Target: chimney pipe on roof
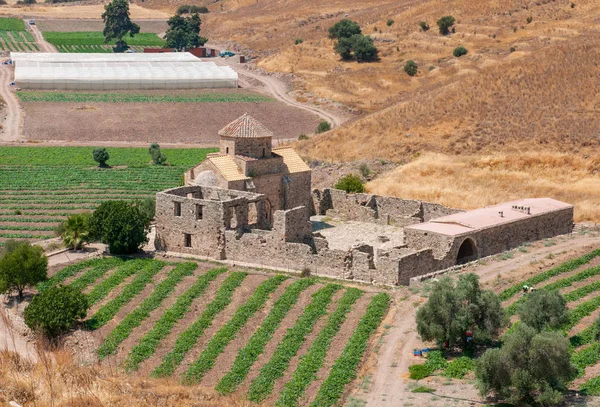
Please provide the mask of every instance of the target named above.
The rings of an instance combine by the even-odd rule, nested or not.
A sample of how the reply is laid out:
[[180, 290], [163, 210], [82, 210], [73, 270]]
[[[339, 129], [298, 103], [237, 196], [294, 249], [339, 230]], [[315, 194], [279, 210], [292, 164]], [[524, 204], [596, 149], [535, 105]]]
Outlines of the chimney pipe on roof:
[[503, 211], [499, 211], [500, 218], [501, 216], [503, 219], [504, 215]]

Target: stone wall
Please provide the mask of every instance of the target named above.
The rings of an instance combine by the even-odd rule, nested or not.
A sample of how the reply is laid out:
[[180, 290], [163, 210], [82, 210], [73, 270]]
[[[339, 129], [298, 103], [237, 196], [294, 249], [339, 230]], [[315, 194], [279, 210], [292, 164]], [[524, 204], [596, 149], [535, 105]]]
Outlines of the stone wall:
[[414, 200], [407, 200], [399, 198], [362, 193], [350, 194], [340, 190], [332, 189], [313, 190], [313, 202], [317, 214], [330, 216], [348, 220], [393, 225], [400, 227], [423, 222], [434, 218], [457, 213], [462, 211], [445, 207], [441, 205]]
[[222, 154], [226, 154], [234, 156], [237, 155], [245, 156], [255, 158], [266, 158], [271, 156], [272, 146], [271, 137], [257, 138], [236, 138], [220, 137], [220, 151]]

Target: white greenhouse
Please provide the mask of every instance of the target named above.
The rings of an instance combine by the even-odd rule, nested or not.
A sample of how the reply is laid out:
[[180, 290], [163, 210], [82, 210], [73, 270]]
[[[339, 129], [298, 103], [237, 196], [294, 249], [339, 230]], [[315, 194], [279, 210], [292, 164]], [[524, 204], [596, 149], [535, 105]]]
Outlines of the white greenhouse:
[[189, 53], [125, 54], [81, 54], [47, 53], [41, 54], [12, 53], [15, 66], [15, 81], [18, 87], [26, 89], [94, 90], [149, 89], [227, 88], [237, 88], [238, 74], [230, 67], [218, 66], [213, 62], [204, 62]]

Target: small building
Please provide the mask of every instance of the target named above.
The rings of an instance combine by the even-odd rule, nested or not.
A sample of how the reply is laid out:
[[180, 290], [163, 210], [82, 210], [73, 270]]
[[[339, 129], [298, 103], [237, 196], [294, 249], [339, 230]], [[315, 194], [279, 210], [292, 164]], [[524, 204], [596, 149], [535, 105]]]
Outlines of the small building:
[[290, 146], [272, 147], [273, 133], [250, 115], [246, 113], [220, 130], [220, 152], [207, 155], [207, 159], [186, 173], [185, 178], [186, 185], [205, 186], [255, 193], [264, 195], [268, 223], [271, 223], [274, 211], [291, 209], [300, 206], [312, 207], [311, 188], [311, 170]]

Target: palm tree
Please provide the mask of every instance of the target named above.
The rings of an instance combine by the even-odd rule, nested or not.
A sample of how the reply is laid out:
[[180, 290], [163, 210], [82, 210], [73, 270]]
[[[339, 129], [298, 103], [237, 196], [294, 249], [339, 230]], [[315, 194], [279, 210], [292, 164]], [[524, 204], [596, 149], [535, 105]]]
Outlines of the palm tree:
[[89, 229], [89, 219], [91, 215], [90, 213], [80, 213], [70, 216], [62, 225], [62, 231], [61, 236], [65, 245], [72, 250], [81, 250], [84, 244], [90, 240]]

